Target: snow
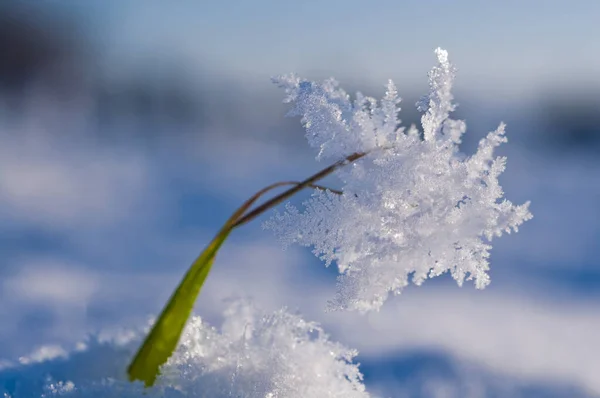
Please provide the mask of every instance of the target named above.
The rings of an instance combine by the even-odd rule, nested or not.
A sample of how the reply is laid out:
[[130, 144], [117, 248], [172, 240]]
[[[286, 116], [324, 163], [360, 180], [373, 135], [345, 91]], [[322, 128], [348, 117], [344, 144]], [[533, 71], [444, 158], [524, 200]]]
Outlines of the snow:
[[105, 397], [109, 396], [130, 397], [191, 397], [298, 398], [308, 397], [323, 398], [368, 398], [358, 366], [351, 361], [358, 353], [330, 340], [328, 335], [316, 324], [283, 310], [268, 314], [263, 313], [246, 300], [234, 300], [225, 313], [225, 320], [219, 331], [207, 324], [199, 317], [193, 317], [186, 328], [176, 352], [164, 367], [155, 387], [145, 391], [141, 383], [130, 383], [125, 378], [125, 367], [139, 343], [143, 333], [121, 334], [110, 338], [95, 336], [71, 353], [69, 359], [62, 355], [35, 360], [23, 358], [21, 366], [6, 369], [0, 374], [5, 390], [0, 392], [4, 398], [46, 397]]

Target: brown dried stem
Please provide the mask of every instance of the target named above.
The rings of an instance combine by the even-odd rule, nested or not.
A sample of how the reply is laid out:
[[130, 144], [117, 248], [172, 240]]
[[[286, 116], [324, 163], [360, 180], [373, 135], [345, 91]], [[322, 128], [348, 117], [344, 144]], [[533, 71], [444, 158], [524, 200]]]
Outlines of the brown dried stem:
[[[274, 207], [301, 190], [307, 187], [316, 187], [320, 189], [328, 189], [313, 184], [317, 181], [329, 175], [339, 168], [355, 161], [361, 158], [367, 154], [367, 152], [357, 152], [333, 164], [302, 181], [298, 183], [291, 182], [291, 183], [296, 185], [264, 203], [240, 218], [232, 225], [233, 229], [249, 222], [266, 211]], [[280, 183], [274, 184], [260, 191], [264, 193], [267, 190], [283, 185], [288, 185], [290, 182]], [[332, 192], [341, 193], [340, 191], [335, 191], [331, 190]]]

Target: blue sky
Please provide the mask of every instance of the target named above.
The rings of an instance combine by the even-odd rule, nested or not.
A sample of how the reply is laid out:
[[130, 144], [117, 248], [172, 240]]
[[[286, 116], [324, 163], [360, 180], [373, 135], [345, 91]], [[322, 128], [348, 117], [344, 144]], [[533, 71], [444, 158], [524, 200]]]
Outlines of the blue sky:
[[[0, 317], [11, 321], [0, 324], [0, 361], [13, 362], [47, 345], [68, 350], [88, 333], [138, 326], [159, 310], [186, 268], [229, 214], [252, 193], [273, 181], [303, 178], [321, 167], [303, 140], [299, 120], [284, 119], [283, 93], [271, 86], [269, 76], [294, 71], [312, 78], [337, 76], [344, 86], [380, 96], [388, 77], [396, 81], [410, 119], [415, 98], [427, 91], [427, 73], [435, 61], [433, 48], [444, 46], [459, 70], [456, 95], [467, 124], [465, 151], [501, 121], [506, 121], [509, 142], [499, 153], [508, 156], [508, 169], [501, 179], [508, 198], [518, 204], [531, 199], [534, 218], [518, 233], [496, 240], [491, 260], [492, 286], [480, 292], [467, 283], [460, 289], [448, 278], [409, 288], [376, 315], [324, 314], [325, 301], [334, 293], [335, 272], [324, 268], [306, 248], [281, 249], [275, 238], [256, 223], [241, 229], [224, 248], [198, 302], [197, 312], [218, 326], [224, 298], [237, 295], [250, 296], [269, 311], [286, 305], [323, 324], [335, 339], [360, 350], [369, 388], [389, 395], [414, 383], [427, 387], [429, 378], [461, 386], [474, 377], [494, 396], [507, 396], [497, 384], [514, 387], [511, 396], [599, 396], [600, 346], [595, 335], [600, 325], [600, 267], [598, 263], [600, 168], [598, 139], [583, 145], [570, 135], [568, 113], [559, 144], [549, 139], [547, 100], [575, 103], [598, 96], [599, 36], [600, 3], [594, 1], [416, 2], [304, 1], [293, 6], [276, 1], [192, 2], [169, 7], [157, 2], [62, 5], [80, 24], [84, 50], [75, 54], [74, 91], [66, 101], [38, 81], [19, 94], [27, 99], [24, 113], [15, 116], [3, 100], [0, 121]], [[169, 100], [193, 110], [175, 121]], [[395, 376], [376, 377], [388, 365], [398, 370]], [[591, 124], [592, 134], [600, 135], [600, 126]]]

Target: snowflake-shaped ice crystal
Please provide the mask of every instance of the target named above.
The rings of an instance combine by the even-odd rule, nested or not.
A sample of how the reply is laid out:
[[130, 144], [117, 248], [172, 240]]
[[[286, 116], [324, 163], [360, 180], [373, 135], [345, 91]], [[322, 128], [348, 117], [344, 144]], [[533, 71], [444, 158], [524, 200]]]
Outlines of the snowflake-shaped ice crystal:
[[488, 286], [489, 253], [492, 237], [517, 229], [520, 224], [532, 217], [528, 209], [529, 203], [516, 206], [506, 199], [497, 179], [505, 168], [505, 157], [494, 157], [494, 148], [506, 141], [504, 123], [481, 140], [476, 153], [469, 157], [459, 152], [458, 145], [467, 127], [463, 121], [450, 119], [450, 114], [455, 108], [451, 91], [455, 70], [449, 62], [447, 51], [436, 49], [438, 64], [429, 74], [430, 93], [417, 104], [422, 116], [422, 133], [413, 127], [405, 131], [398, 118], [400, 98], [392, 81], [388, 83], [386, 94], [379, 105], [375, 99], [358, 94], [353, 102], [332, 78], [321, 84], [305, 81], [293, 75], [279, 77], [273, 80], [287, 91], [287, 101], [296, 103], [290, 114], [302, 116], [309, 144], [318, 150], [317, 159], [337, 160], [355, 152], [369, 152], [367, 156], [339, 170], [337, 174], [344, 183], [342, 195], [316, 190], [302, 212], [288, 204], [283, 214], [278, 213], [263, 226], [276, 232], [284, 244], [297, 243], [314, 248], [314, 252], [328, 264], [335, 261], [340, 271], [337, 297], [329, 303], [331, 309], [378, 310], [391, 292], [398, 295], [408, 283], [411, 273], [413, 282], [419, 286], [426, 278], [450, 272], [460, 286], [465, 279], [473, 279], [477, 288]]

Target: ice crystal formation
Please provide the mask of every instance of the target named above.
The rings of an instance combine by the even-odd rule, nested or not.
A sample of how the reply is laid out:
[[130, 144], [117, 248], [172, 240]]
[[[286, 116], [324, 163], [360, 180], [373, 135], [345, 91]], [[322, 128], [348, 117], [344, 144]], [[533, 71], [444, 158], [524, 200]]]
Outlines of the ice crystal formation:
[[[124, 371], [119, 364], [124, 368], [131, 351], [139, 342], [137, 337], [123, 345], [102, 343], [88, 344], [88, 350], [72, 353], [68, 360], [61, 359], [37, 370], [31, 365], [30, 379], [15, 380], [9, 377], [13, 389], [2, 391], [2, 376], [0, 372], [0, 396], [9, 398], [54, 397], [156, 397], [177, 398], [181, 397], [214, 398], [226, 397], [249, 398], [368, 398], [357, 365], [352, 362], [356, 352], [330, 340], [317, 324], [305, 321], [299, 316], [281, 310], [271, 314], [264, 314], [245, 301], [234, 301], [225, 314], [225, 321], [220, 330], [211, 327], [195, 316], [187, 326], [177, 351], [162, 369], [157, 385], [145, 391], [141, 383], [130, 383], [124, 380]], [[42, 386], [35, 385], [47, 375], [53, 377]], [[71, 368], [61, 370], [61, 363], [71, 364]]]
[[301, 211], [288, 204], [284, 213], [277, 213], [263, 227], [273, 230], [285, 245], [296, 243], [314, 248], [313, 252], [328, 264], [335, 262], [339, 268], [338, 293], [330, 303], [330, 309], [348, 309], [361, 311], [378, 310], [391, 293], [399, 294], [410, 280], [418, 285], [428, 278], [449, 272], [460, 286], [464, 280], [474, 280], [476, 288], [484, 288], [488, 283], [490, 241], [504, 232], [517, 231], [520, 224], [532, 217], [528, 209], [529, 203], [516, 206], [506, 199], [497, 177], [505, 170], [506, 158], [493, 156], [495, 148], [506, 141], [504, 123], [481, 140], [477, 151], [471, 156], [466, 156], [457, 149], [466, 128], [464, 121], [451, 119], [450, 114], [455, 108], [451, 91], [455, 70], [448, 60], [447, 51], [436, 49], [438, 63], [429, 74], [430, 93], [416, 104], [422, 113], [421, 131], [414, 127], [404, 130], [398, 117], [400, 99], [393, 82], [389, 81], [385, 95], [380, 102], [358, 93], [354, 101], [331, 79], [318, 83], [303, 80], [294, 75], [283, 76], [273, 80], [288, 94], [285, 102], [293, 102], [294, 106], [289, 115], [302, 117], [309, 145], [317, 150], [317, 160], [337, 160], [355, 152], [369, 152], [367, 156], [337, 172], [343, 184], [343, 196], [317, 189]]

